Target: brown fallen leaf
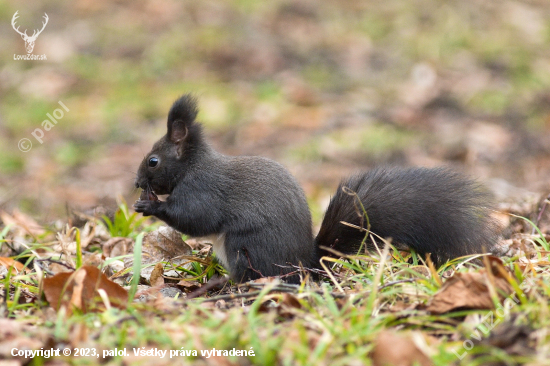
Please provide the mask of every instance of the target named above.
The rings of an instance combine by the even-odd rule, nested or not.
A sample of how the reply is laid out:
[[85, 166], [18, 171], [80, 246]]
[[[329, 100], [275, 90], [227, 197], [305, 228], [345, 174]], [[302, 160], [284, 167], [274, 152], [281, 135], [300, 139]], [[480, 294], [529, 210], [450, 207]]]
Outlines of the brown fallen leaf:
[[11, 225], [14, 228], [19, 230], [19, 234], [17, 235], [28, 234], [34, 237], [39, 236], [45, 233], [45, 230], [35, 220], [28, 216], [22, 213], [15, 208], [11, 215], [10, 215], [4, 211], [0, 211], [0, 218], [5, 226]]
[[[160, 227], [158, 230], [148, 233], [144, 236], [142, 248], [142, 265], [147, 268], [143, 268], [140, 274], [146, 281], [150, 281], [150, 277], [153, 267], [147, 267], [146, 264], [157, 263], [163, 261], [167, 261], [176, 266], [183, 265], [191, 261], [186, 257], [192, 255], [192, 248], [182, 240], [180, 233], [169, 227]], [[133, 257], [128, 257], [123, 260], [126, 269], [133, 266]], [[178, 275], [174, 272], [168, 271], [165, 274], [166, 277], [174, 277]]]
[[99, 267], [103, 264], [104, 260], [104, 258], [101, 253], [84, 253], [83, 256], [83, 265], [86, 265], [95, 267]]
[[281, 303], [283, 305], [289, 308], [300, 309], [302, 308], [302, 306], [297, 298], [293, 295], [289, 293], [284, 293], [283, 295], [283, 299]]
[[155, 266], [150, 276], [150, 285], [154, 287], [159, 287], [163, 285], [164, 285], [164, 277], [163, 279], [164, 268], [163, 264], [159, 262]]
[[73, 306], [79, 309], [82, 309], [82, 294], [84, 287], [84, 282], [87, 272], [82, 270], [74, 272], [74, 283], [73, 292], [71, 297], [70, 302]]
[[156, 231], [146, 234], [143, 240], [143, 244], [142, 249], [144, 264], [166, 260], [168, 260], [179, 256], [192, 254], [192, 250], [182, 239], [180, 233], [168, 227], [161, 227]]
[[269, 284], [273, 283], [280, 282], [280, 278], [272, 276], [270, 277], [262, 277], [257, 279], [251, 282], [253, 282], [259, 284]]
[[491, 292], [502, 300], [514, 291], [506, 278], [507, 272], [499, 259], [494, 257], [486, 259], [487, 267], [476, 272], [456, 273], [444, 283], [440, 290], [434, 295], [428, 304], [426, 310], [434, 314], [442, 314], [459, 308], [478, 309], [494, 309], [494, 304], [491, 296]]
[[0, 257], [0, 266], [2, 266], [8, 269], [11, 267], [15, 269], [17, 271], [14, 273], [19, 273], [25, 271], [26, 268], [25, 268], [23, 264], [17, 261], [12, 258], [6, 257]]
[[427, 366], [433, 364], [431, 360], [424, 354], [414, 341], [412, 333], [406, 334], [402, 334], [389, 331], [383, 331], [376, 337], [374, 348], [371, 354], [372, 361], [374, 366], [403, 366], [416, 365]]
[[293, 295], [289, 293], [283, 293], [282, 300], [277, 308], [278, 315], [286, 319], [290, 319], [294, 317], [296, 313], [296, 310], [302, 309], [302, 306], [297, 298]]
[[189, 293], [198, 289], [203, 285], [197, 281], [192, 281], [183, 279], [178, 282], [177, 287], [181, 290], [187, 293]]
[[113, 237], [103, 244], [103, 253], [105, 257], [115, 257], [124, 255], [132, 253], [133, 246], [133, 242], [131, 238], [121, 237]]
[[[512, 316], [512, 318], [506, 320], [495, 328], [490, 334], [488, 338], [484, 338], [479, 341], [475, 340], [474, 343], [477, 345], [483, 345], [491, 347], [497, 347], [505, 351], [507, 355], [524, 356], [532, 355], [536, 351], [534, 347], [536, 334], [534, 329], [529, 325], [516, 322], [517, 316]], [[484, 357], [485, 351], [480, 354], [476, 355], [476, 357]]]
[[44, 278], [43, 283], [44, 294], [47, 300], [54, 309], [59, 310], [60, 306], [65, 306], [70, 313], [73, 308], [77, 308], [85, 313], [101, 309], [105, 306], [98, 293], [98, 289], [104, 290], [107, 295], [112, 306], [120, 308], [125, 308], [128, 300], [128, 292], [115, 283], [111, 281], [95, 267], [89, 266], [84, 266], [74, 272], [66, 273], [68, 272], [61, 273], [49, 278]]
[[67, 266], [59, 263], [53, 262], [51, 263], [49, 263], [48, 268], [50, 272], [52, 272], [53, 275], [64, 272], [72, 272], [74, 269], [71, 265], [67, 264]]

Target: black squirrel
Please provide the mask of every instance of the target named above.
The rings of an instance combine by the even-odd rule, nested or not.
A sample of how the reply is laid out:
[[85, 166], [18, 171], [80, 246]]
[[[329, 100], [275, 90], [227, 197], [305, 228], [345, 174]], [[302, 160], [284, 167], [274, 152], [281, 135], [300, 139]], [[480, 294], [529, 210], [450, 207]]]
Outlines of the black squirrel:
[[[210, 236], [217, 256], [235, 281], [242, 282], [266, 276], [286, 275], [288, 282], [298, 282], [297, 267], [320, 268], [319, 259], [324, 255], [335, 256], [335, 252], [355, 255], [364, 241], [367, 230], [383, 238], [391, 238], [394, 245], [401, 248], [411, 248], [424, 256], [431, 252], [431, 258], [437, 265], [457, 257], [490, 251], [497, 237], [496, 226], [490, 215], [491, 195], [478, 183], [450, 170], [442, 168], [381, 168], [357, 174], [342, 181], [329, 205], [317, 237], [313, 238], [311, 216], [304, 192], [294, 177], [280, 164], [267, 158], [251, 156], [226, 156], [216, 151], [205, 141], [201, 125], [195, 121], [198, 112], [196, 100], [190, 95], [184, 95], [175, 101], [168, 115], [167, 134], [157, 141], [141, 163], [134, 185], [144, 190], [134, 205], [135, 212], [155, 216], [182, 233], [196, 237]], [[156, 195], [170, 194], [165, 201], [160, 201]]]

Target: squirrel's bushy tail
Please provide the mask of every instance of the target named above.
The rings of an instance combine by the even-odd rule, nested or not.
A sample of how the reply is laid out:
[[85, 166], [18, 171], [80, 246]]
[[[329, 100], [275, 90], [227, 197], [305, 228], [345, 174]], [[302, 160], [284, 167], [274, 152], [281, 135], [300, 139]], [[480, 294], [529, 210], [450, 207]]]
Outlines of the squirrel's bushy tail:
[[[393, 244], [399, 248], [414, 248], [421, 256], [431, 252], [431, 259], [437, 264], [441, 264], [450, 259], [471, 254], [490, 252], [498, 237], [498, 226], [491, 216], [492, 199], [490, 193], [478, 183], [450, 170], [443, 168], [381, 168], [354, 175], [341, 181], [335, 196], [331, 200], [319, 232], [315, 240], [317, 245], [328, 247], [345, 254], [357, 254], [367, 232], [358, 228], [366, 228], [370, 224], [370, 231], [383, 238], [391, 238]], [[372, 247], [372, 239], [368, 238], [364, 245]], [[321, 249], [320, 255], [335, 255]], [[340, 223], [345, 222], [356, 227]]]

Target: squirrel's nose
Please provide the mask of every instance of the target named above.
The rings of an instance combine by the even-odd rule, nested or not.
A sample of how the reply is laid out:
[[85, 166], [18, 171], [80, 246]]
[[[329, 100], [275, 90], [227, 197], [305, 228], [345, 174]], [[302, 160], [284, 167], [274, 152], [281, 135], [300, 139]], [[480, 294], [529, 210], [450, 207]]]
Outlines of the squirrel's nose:
[[134, 183], [135, 187], [137, 188], [141, 187], [140, 186], [137, 179], [136, 179]]

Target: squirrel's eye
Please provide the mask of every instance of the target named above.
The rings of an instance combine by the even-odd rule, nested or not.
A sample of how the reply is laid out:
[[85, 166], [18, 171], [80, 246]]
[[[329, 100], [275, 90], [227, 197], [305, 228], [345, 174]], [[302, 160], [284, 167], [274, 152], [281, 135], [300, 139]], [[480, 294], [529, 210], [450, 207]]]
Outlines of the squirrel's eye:
[[156, 157], [151, 157], [148, 161], [148, 166], [151, 167], [156, 167], [159, 161], [160, 160]]

